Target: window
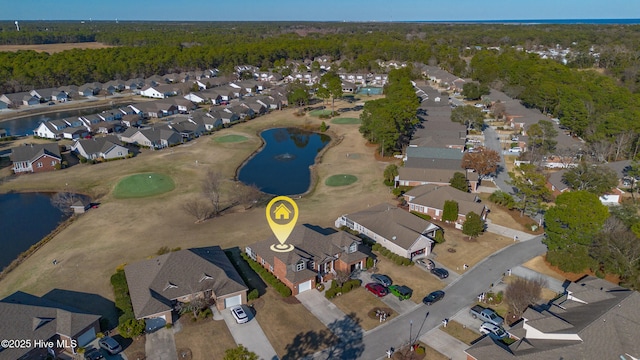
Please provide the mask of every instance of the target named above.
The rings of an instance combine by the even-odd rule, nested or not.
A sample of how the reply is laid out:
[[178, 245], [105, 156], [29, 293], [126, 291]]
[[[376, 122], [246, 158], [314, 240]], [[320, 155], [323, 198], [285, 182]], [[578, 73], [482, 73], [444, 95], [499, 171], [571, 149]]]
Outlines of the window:
[[353, 242], [355, 243], [352, 243], [349, 249], [349, 253], [352, 253], [357, 251], [358, 246], [357, 242]]
[[38, 162], [37, 164], [37, 168], [42, 168], [43, 166], [42, 162]]
[[51, 161], [51, 166], [55, 166], [56, 165], [56, 161], [54, 160]]
[[300, 260], [296, 265], [296, 271], [301, 271], [305, 269], [306, 268], [305, 266], [305, 262], [302, 260]]
[[264, 258], [261, 258], [261, 264], [264, 265], [265, 263], [265, 262]]
[[315, 262], [313, 261], [312, 260], [309, 264], [309, 268], [312, 270], [315, 270]]
[[274, 270], [273, 266], [271, 264], [269, 267], [270, 272], [273, 272]]

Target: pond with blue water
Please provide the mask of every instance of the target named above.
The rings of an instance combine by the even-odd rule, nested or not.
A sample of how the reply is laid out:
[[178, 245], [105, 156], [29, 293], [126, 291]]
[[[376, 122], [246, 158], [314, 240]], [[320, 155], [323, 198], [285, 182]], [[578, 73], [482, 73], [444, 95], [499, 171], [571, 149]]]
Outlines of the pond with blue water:
[[265, 145], [259, 151], [242, 166], [238, 174], [238, 179], [246, 184], [256, 186], [265, 193], [276, 195], [290, 195], [306, 193], [311, 184], [311, 173], [310, 166], [314, 164], [318, 154], [332, 139], [326, 135], [307, 131], [295, 128], [275, 128], [263, 131], [260, 135], [263, 139]]
[[383, 88], [379, 87], [362, 87], [357, 90], [356, 94], [365, 95], [379, 95], [383, 94]]

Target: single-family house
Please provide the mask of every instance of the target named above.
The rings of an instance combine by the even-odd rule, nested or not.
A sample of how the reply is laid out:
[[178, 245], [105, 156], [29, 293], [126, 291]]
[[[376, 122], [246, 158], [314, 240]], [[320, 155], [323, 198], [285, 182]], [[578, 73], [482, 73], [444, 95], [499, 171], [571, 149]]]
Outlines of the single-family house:
[[216, 120], [220, 119], [221, 120], [223, 125], [231, 124], [240, 121], [240, 116], [236, 113], [230, 111], [226, 111], [214, 108], [209, 109], [209, 116]]
[[121, 141], [114, 135], [107, 135], [109, 136], [98, 137], [94, 137], [91, 139], [86, 139], [76, 140], [72, 146], [71, 150], [81, 156], [89, 160], [102, 159], [108, 160], [127, 157], [130, 151], [125, 147], [121, 145]]
[[528, 308], [522, 316], [522, 320], [509, 329], [510, 336], [514, 341], [508, 345], [489, 336], [482, 338], [464, 351], [468, 360], [495, 360], [598, 359], [640, 359], [640, 344], [637, 340], [637, 336], [640, 332], [640, 293], [619, 286], [602, 279], [590, 276], [586, 277], [570, 284], [563, 295], [550, 302], [548, 305]]
[[46, 121], [42, 122], [33, 130], [34, 136], [43, 138], [52, 139], [62, 139], [62, 130], [68, 126], [63, 120], [53, 120], [51, 121]]
[[139, 126], [143, 123], [143, 119], [140, 115], [136, 114], [127, 114], [122, 117], [121, 121], [124, 126], [128, 127], [132, 127]]
[[546, 187], [551, 191], [554, 196], [557, 196], [566, 191], [570, 191], [570, 187], [564, 182], [563, 177], [567, 170], [568, 169], [564, 169], [552, 172], [547, 178]]
[[33, 90], [29, 93], [33, 96], [39, 99], [39, 102], [44, 102], [55, 101], [64, 102], [68, 99], [67, 93], [59, 89], [53, 88], [49, 88], [45, 89], [41, 89]]
[[130, 264], [124, 267], [135, 318], [147, 320], [147, 328], [153, 328], [173, 323], [173, 311], [185, 304], [198, 299], [209, 305], [221, 310], [246, 303], [246, 293], [248, 289], [241, 277], [222, 249], [217, 246], [194, 248], [172, 252], [150, 259]]
[[19, 92], [17, 93], [5, 93], [0, 96], [0, 102], [4, 102], [10, 108], [16, 108], [20, 106], [29, 106], [36, 105], [40, 103], [40, 99], [27, 92]]
[[89, 129], [83, 125], [82, 126], [76, 127], [67, 127], [61, 130], [60, 134], [63, 139], [70, 139], [72, 140], [84, 138], [85, 138], [91, 135], [90, 134]]
[[79, 87], [78, 91], [78, 95], [87, 97], [91, 96], [95, 96], [99, 94], [102, 89], [102, 85], [99, 83], [88, 83]]
[[393, 205], [383, 203], [354, 213], [341, 216], [334, 222], [337, 228], [344, 226], [361, 234], [380, 244], [395, 254], [411, 259], [417, 256], [426, 256], [430, 254], [433, 245], [436, 232], [440, 227]]
[[38, 172], [51, 171], [60, 168], [62, 159], [59, 148], [57, 143], [48, 143], [44, 144], [27, 144], [13, 148], [11, 152], [10, 159], [12, 162], [12, 169], [15, 174], [29, 172], [34, 173]]
[[183, 119], [178, 122], [170, 122], [168, 126], [174, 130], [179, 133], [182, 138], [187, 141], [198, 137], [202, 135], [206, 130], [205, 126], [191, 119]]
[[476, 194], [464, 192], [450, 186], [442, 186], [430, 184], [431, 185], [423, 185], [415, 187], [404, 194], [404, 198], [409, 206], [409, 210], [428, 215], [435, 220], [442, 221], [444, 206], [446, 200], [455, 201], [458, 205], [458, 216], [455, 222], [462, 224], [465, 220], [468, 213], [473, 212], [481, 216], [485, 221], [490, 209], [487, 206], [481, 203], [479, 198]]
[[71, 99], [77, 98], [80, 96], [79, 91], [79, 87], [75, 85], [65, 85], [67, 86], [62, 86], [58, 89], [65, 92], [68, 98], [64, 101], [68, 101]]
[[216, 129], [222, 127], [223, 123], [221, 118], [215, 118], [213, 113], [201, 111], [195, 111], [190, 115], [189, 119], [205, 129], [203, 131], [211, 131]]
[[267, 106], [262, 102], [256, 101], [258, 100], [253, 97], [249, 98], [246, 98], [241, 101], [240, 105], [250, 109], [254, 112], [254, 116], [260, 116], [266, 114], [268, 110]]
[[240, 119], [245, 120], [253, 119], [256, 115], [256, 114], [253, 109], [238, 104], [238, 105], [229, 106], [224, 108], [222, 112], [227, 112], [231, 114], [236, 114]]
[[345, 93], [355, 93], [357, 88], [357, 86], [355, 83], [348, 81], [342, 81], [342, 92]]
[[432, 184], [442, 186], [448, 185], [456, 172], [466, 173], [469, 187], [472, 192], [476, 192], [478, 185], [478, 177], [477, 173], [460, 169], [433, 167], [411, 167], [403, 166], [398, 169], [398, 175], [395, 180], [396, 186], [414, 186]]
[[276, 252], [270, 249], [272, 245], [279, 244], [278, 239], [274, 236], [259, 242], [250, 245], [245, 248], [246, 254], [260, 264], [290, 288], [295, 295], [314, 288], [317, 283], [325, 282], [333, 278], [337, 271], [346, 272], [351, 272], [357, 269], [363, 269], [366, 265], [367, 255], [359, 250], [362, 240], [344, 231], [318, 231], [307, 225], [296, 225], [287, 239], [287, 244], [293, 245], [294, 250], [286, 252]]
[[148, 85], [140, 90], [140, 95], [146, 97], [154, 98], [159, 99], [164, 99], [168, 97], [177, 95], [177, 92], [174, 86], [168, 84], [164, 85]]
[[180, 134], [165, 124], [159, 126], [148, 128], [139, 129], [137, 128], [129, 128], [122, 133], [118, 135], [119, 138], [122, 142], [129, 143], [154, 149], [160, 149], [175, 145], [182, 143], [182, 138]]
[[173, 115], [178, 113], [178, 109], [177, 105], [172, 104], [159, 101], [148, 101], [129, 105], [135, 112], [137, 114], [142, 118], [161, 118], [166, 116]]
[[[7, 339], [20, 339], [19, 346], [6, 346], [0, 347], [0, 358], [7, 359], [33, 360], [50, 358], [56, 358], [63, 353], [69, 358], [74, 355], [76, 347], [83, 347], [96, 338], [96, 334], [100, 332], [100, 315], [93, 314], [43, 297], [39, 297], [22, 292], [15, 292], [0, 301], [0, 313], [3, 314], [0, 324], [0, 334]], [[45, 346], [34, 342], [38, 340], [51, 346]]]

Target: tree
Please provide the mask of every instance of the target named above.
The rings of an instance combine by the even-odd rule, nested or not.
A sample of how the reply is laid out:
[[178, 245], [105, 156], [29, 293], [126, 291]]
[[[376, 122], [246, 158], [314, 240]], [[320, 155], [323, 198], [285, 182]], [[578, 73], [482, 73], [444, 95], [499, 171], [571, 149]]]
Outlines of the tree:
[[335, 270], [333, 281], [335, 281], [338, 287], [342, 287], [350, 278], [351, 273], [349, 271], [343, 270]]
[[342, 89], [342, 81], [336, 72], [330, 71], [323, 75], [320, 79], [319, 83], [319, 87], [326, 88], [332, 99], [332, 112], [334, 111], [335, 101], [336, 98], [341, 98], [343, 94]]
[[509, 307], [510, 312], [514, 315], [516, 319], [519, 319], [528, 307], [537, 303], [540, 299], [542, 294], [542, 290], [547, 284], [546, 280], [541, 278], [533, 279], [528, 279], [517, 277], [506, 286], [504, 297]]
[[557, 130], [554, 127], [552, 122], [547, 120], [539, 120], [538, 123], [531, 125], [527, 131], [529, 138], [528, 144], [532, 157], [532, 161], [537, 162], [544, 156], [554, 151], [557, 143], [556, 138], [558, 134]]
[[[603, 230], [594, 237], [591, 245], [590, 254], [600, 265], [603, 270], [609, 273], [618, 274], [627, 286], [637, 289], [640, 287], [640, 240], [636, 234], [630, 230], [623, 224], [612, 231]], [[606, 222], [617, 218], [611, 216]]]
[[207, 203], [199, 198], [193, 197], [185, 202], [182, 207], [185, 212], [190, 215], [196, 218], [196, 223], [199, 223], [207, 219], [211, 214], [211, 209]]
[[453, 200], [445, 200], [443, 208], [443, 211], [442, 220], [447, 222], [451, 221], [455, 222], [458, 218], [459, 208], [459, 206], [457, 202]]
[[50, 201], [52, 205], [61, 211], [64, 215], [70, 215], [74, 210], [70, 207], [74, 204], [79, 201], [83, 201], [81, 195], [71, 192], [58, 192], [51, 197]]
[[310, 95], [307, 86], [298, 80], [296, 80], [288, 85], [287, 90], [287, 99], [289, 104], [294, 104], [299, 107], [304, 106], [308, 104], [310, 99]]
[[548, 210], [545, 215], [545, 229], [547, 237], [544, 241], [548, 248], [547, 259], [551, 264], [557, 266], [563, 271], [580, 272], [592, 266], [594, 262], [589, 255], [589, 248], [592, 242], [592, 238], [600, 231], [609, 215], [608, 208], [600, 202], [597, 195], [584, 191], [573, 191], [563, 193], [556, 198], [555, 205]]
[[497, 151], [481, 146], [473, 149], [475, 150], [472, 152], [465, 152], [462, 159], [462, 168], [474, 170], [478, 175], [480, 179], [488, 175], [497, 171], [500, 160], [500, 155]]
[[118, 325], [119, 334], [125, 338], [134, 338], [141, 335], [144, 331], [145, 327], [145, 320], [140, 320], [133, 318], [131, 318], [126, 320]]
[[209, 169], [206, 173], [201, 185], [202, 192], [206, 199], [208, 199], [211, 204], [212, 208], [212, 215], [218, 215], [220, 210], [220, 204], [221, 190], [223, 179], [222, 174]]
[[434, 242], [435, 240], [436, 244], [440, 244], [445, 242], [444, 232], [443, 229], [437, 229], [434, 238]]
[[508, 183], [517, 189], [516, 195], [518, 198], [514, 207], [521, 211], [521, 217], [526, 213], [536, 214], [544, 207], [543, 202], [549, 200], [551, 196], [551, 192], [546, 186], [546, 178], [543, 173], [538, 172], [534, 164], [522, 164], [515, 168], [515, 172], [508, 172], [511, 179]]
[[462, 94], [466, 99], [471, 100], [476, 100], [480, 99], [484, 95], [488, 95], [490, 92], [488, 85], [480, 84], [473, 82], [463, 84], [463, 89]]
[[484, 231], [485, 227], [485, 223], [483, 219], [479, 215], [474, 212], [469, 212], [466, 216], [465, 222], [463, 223], [462, 232], [463, 234], [468, 235], [470, 240], [473, 238], [477, 237]]
[[499, 101], [498, 101], [493, 105], [492, 109], [493, 113], [496, 118], [496, 119], [500, 119], [506, 115], [506, 107], [504, 103]]
[[236, 347], [225, 350], [225, 354], [224, 355], [223, 360], [258, 360], [259, 356], [253, 352], [249, 350], [240, 344]]
[[636, 179], [640, 178], [640, 162], [634, 160], [631, 164], [629, 169], [627, 170], [626, 175], [630, 178], [631, 190], [630, 190], [634, 204], [636, 200], [635, 197], [635, 189], [637, 180]]
[[388, 186], [393, 186], [395, 178], [398, 174], [399, 173], [398, 166], [394, 164], [390, 164], [385, 168], [384, 173], [384, 183]]
[[451, 115], [451, 121], [460, 123], [466, 126], [468, 130], [472, 128], [477, 130], [481, 130], [484, 125], [484, 114], [481, 109], [477, 108], [473, 106], [459, 106], [452, 110]]
[[464, 192], [468, 192], [469, 185], [468, 185], [466, 177], [464, 173], [460, 172], [455, 172], [453, 176], [449, 181], [450, 185], [451, 186], [459, 190]]
[[245, 210], [249, 209], [255, 205], [261, 198], [263, 194], [260, 190], [255, 184], [247, 185], [241, 183], [237, 185], [240, 187], [236, 190], [237, 201], [238, 203], [244, 205]]
[[582, 162], [577, 166], [569, 169], [563, 174], [562, 179], [572, 190], [584, 190], [592, 193], [598, 196], [601, 196], [609, 192], [618, 185], [618, 176], [616, 172], [605, 165]]

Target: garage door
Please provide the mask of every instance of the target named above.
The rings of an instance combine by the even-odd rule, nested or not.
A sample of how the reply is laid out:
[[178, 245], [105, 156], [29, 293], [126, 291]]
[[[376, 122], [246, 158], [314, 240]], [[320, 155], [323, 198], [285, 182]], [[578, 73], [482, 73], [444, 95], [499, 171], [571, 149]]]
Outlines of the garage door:
[[95, 328], [91, 328], [77, 338], [78, 346], [84, 346], [96, 338]]
[[242, 299], [241, 295], [237, 295], [232, 297], [227, 298], [224, 300], [225, 308], [229, 308], [233, 306], [241, 305], [242, 303]]
[[298, 293], [302, 293], [303, 292], [311, 289], [312, 285], [312, 280], [309, 280], [305, 282], [298, 285]]

